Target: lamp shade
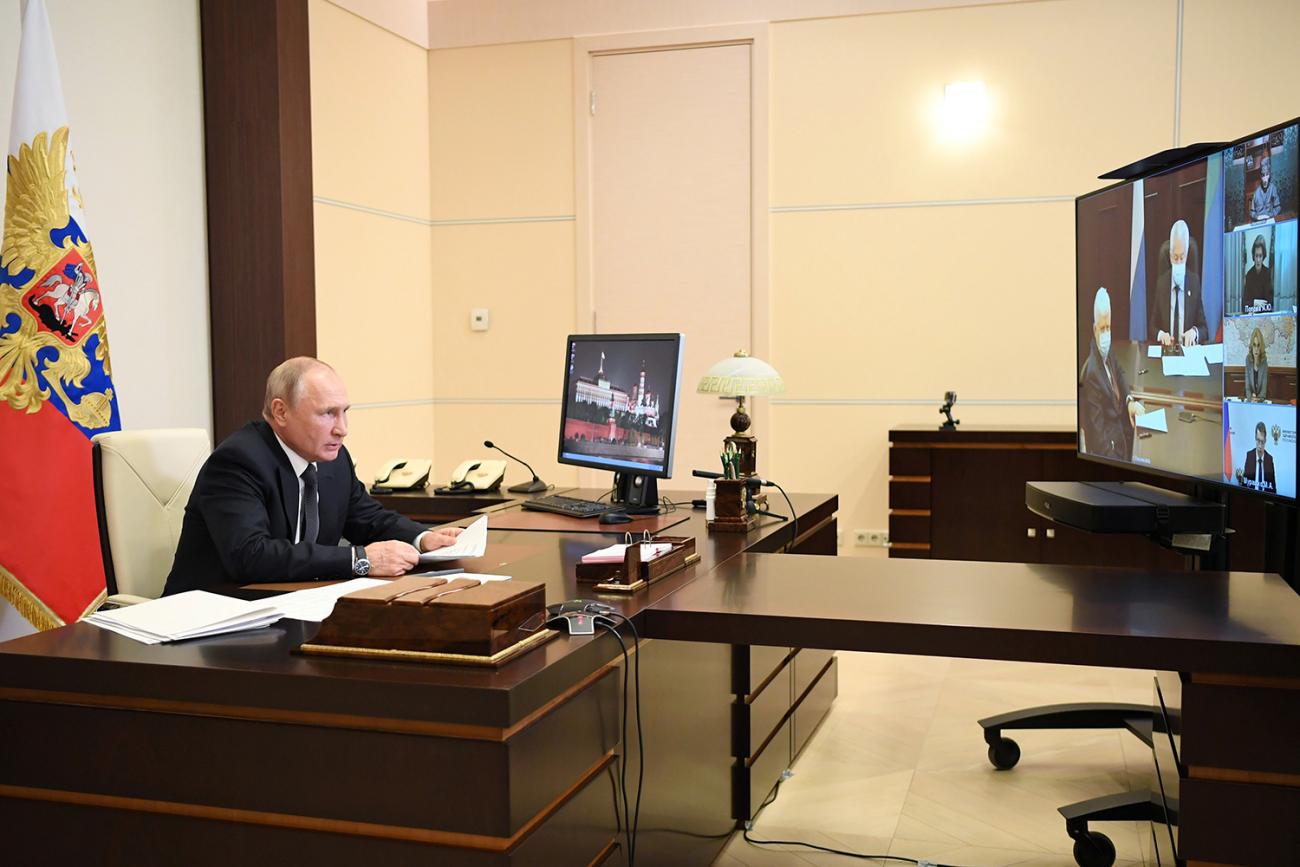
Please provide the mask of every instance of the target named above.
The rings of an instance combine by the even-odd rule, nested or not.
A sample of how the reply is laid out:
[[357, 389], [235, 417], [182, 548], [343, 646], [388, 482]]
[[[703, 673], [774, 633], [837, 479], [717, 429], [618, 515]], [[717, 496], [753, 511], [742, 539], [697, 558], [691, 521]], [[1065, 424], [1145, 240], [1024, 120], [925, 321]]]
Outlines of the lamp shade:
[[697, 393], [733, 396], [767, 395], [778, 394], [784, 392], [784, 383], [777, 371], [763, 360], [749, 356], [741, 350], [734, 355], [713, 365], [698, 382]]

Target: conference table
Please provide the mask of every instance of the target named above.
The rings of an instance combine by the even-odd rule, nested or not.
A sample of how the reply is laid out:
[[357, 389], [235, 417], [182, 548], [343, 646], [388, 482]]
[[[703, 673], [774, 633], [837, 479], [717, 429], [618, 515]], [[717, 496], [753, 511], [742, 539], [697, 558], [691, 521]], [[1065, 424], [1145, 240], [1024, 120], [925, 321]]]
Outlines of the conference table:
[[[14, 828], [18, 854], [33, 860], [108, 863], [219, 863], [238, 856], [323, 863], [576, 864], [622, 863], [616, 796], [620, 752], [635, 772], [640, 747], [633, 733], [621, 744], [622, 651], [610, 636], [559, 637], [497, 670], [299, 656], [292, 652], [317, 626], [289, 621], [256, 632], [166, 646], [144, 646], [82, 623], [0, 645], [0, 721], [8, 741], [0, 760], [0, 807]], [[701, 561], [633, 596], [604, 596], [639, 627], [646, 776], [636, 860], [641, 864], [706, 864], [809, 738], [834, 699], [837, 649], [1154, 669], [1157, 717], [1152, 784], [1179, 814], [1176, 829], [1152, 824], [1151, 850], [1190, 865], [1286, 863], [1300, 848], [1300, 754], [1293, 735], [1300, 724], [1300, 599], [1277, 575], [1187, 573], [1021, 564], [834, 557], [834, 496], [794, 495], [800, 526], [772, 522], [747, 535], [708, 534], [697, 512], [664, 532], [697, 537]], [[547, 601], [593, 595], [573, 583], [575, 558], [612, 540], [597, 533], [491, 530], [487, 569], [547, 583]], [[972, 719], [972, 751], [984, 749]]]

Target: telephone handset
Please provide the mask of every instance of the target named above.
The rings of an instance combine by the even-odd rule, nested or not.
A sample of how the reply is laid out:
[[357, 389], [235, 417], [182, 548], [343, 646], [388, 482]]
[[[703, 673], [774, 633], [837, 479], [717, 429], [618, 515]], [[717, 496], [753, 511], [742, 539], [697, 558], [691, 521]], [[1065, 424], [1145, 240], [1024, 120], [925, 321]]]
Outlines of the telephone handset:
[[422, 489], [428, 486], [431, 469], [431, 461], [419, 459], [395, 459], [385, 464], [378, 472], [371, 492], [381, 494]]
[[506, 465], [505, 460], [467, 460], [458, 465], [451, 475], [450, 484], [436, 489], [436, 493], [467, 493], [492, 491], [498, 489], [505, 475]]

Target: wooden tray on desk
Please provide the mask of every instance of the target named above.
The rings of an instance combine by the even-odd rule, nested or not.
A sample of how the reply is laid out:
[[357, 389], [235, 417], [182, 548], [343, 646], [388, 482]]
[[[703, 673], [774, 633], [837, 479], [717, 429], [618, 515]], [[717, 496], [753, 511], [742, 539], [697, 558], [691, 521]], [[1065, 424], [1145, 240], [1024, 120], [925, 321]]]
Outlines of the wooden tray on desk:
[[694, 537], [661, 536], [654, 539], [655, 542], [667, 542], [673, 546], [670, 551], [650, 561], [641, 561], [640, 556], [640, 542], [628, 545], [624, 561], [611, 563], [578, 563], [575, 568], [578, 583], [595, 584], [594, 589], [609, 592], [635, 592], [700, 560]]
[[491, 514], [488, 527], [493, 530], [516, 530], [603, 534], [622, 534], [627, 531], [639, 536], [644, 530], [654, 534], [688, 520], [690, 511], [681, 510], [664, 515], [632, 516], [631, 522], [618, 524], [600, 524], [597, 517], [575, 518], [550, 512], [528, 511], [520, 509]]

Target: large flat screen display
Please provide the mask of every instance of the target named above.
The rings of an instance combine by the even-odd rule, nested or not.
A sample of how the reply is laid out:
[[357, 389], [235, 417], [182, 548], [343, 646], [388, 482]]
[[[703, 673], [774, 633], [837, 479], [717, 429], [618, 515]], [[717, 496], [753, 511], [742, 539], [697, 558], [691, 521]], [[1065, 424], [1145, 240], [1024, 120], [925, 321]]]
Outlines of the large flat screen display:
[[1211, 155], [1077, 198], [1076, 203], [1077, 276], [1078, 453], [1085, 458], [1138, 467], [1160, 474], [1231, 485], [1294, 501], [1296, 494], [1297, 157], [1300, 152], [1300, 121], [1292, 121], [1244, 138]]
[[563, 405], [558, 460], [563, 463], [662, 478], [670, 478], [676, 410], [680, 387], [682, 340], [681, 334], [635, 334], [627, 335], [572, 335], [568, 337]]

